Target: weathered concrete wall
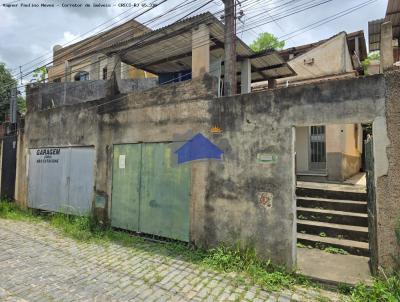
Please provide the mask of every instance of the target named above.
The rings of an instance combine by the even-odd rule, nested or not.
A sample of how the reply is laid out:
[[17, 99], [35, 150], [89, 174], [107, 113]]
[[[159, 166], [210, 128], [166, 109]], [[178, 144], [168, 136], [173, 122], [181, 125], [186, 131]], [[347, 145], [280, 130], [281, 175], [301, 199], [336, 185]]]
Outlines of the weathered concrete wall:
[[[120, 143], [155, 142], [174, 141], [189, 138], [193, 134], [200, 132], [206, 135], [224, 151], [224, 161], [199, 161], [192, 163], [190, 239], [199, 246], [212, 247], [223, 243], [232, 244], [238, 241], [245, 246], [254, 246], [259, 255], [291, 268], [295, 266], [296, 258], [295, 180], [294, 165], [294, 126], [308, 126], [318, 124], [336, 124], [370, 122], [378, 118], [385, 119], [385, 81], [382, 75], [369, 77], [327, 82], [311, 85], [216, 99], [211, 91], [215, 91], [215, 83], [211, 78], [158, 87], [139, 93], [123, 95], [113, 99], [82, 103], [75, 106], [65, 106], [49, 110], [28, 113], [26, 120], [25, 149], [48, 146], [95, 145], [96, 151], [95, 194], [106, 199], [105, 208], [96, 208], [95, 212], [102, 219], [107, 220], [111, 204], [112, 145]], [[222, 127], [223, 133], [211, 135], [208, 129], [215, 125]], [[25, 177], [25, 171], [19, 171], [18, 177]], [[398, 168], [395, 161], [390, 167]], [[381, 195], [376, 199], [381, 202]]]
[[27, 106], [28, 112], [33, 112], [33, 111], [49, 109], [66, 105], [74, 105], [78, 103], [97, 100], [105, 97], [110, 85], [108, 81], [98, 80], [100, 81], [89, 81], [60, 83], [32, 84], [27, 86]]
[[296, 144], [295, 148], [296, 154], [296, 172], [307, 172], [309, 169], [309, 127], [296, 127]]
[[[84, 102], [88, 102], [104, 98], [110, 94], [110, 90], [112, 89], [110, 81], [100, 80], [96, 80], [92, 81], [87, 81], [67, 82], [57, 83], [37, 84], [27, 85], [27, 104], [29, 112], [54, 108], [56, 107], [68, 105], [73, 105]], [[121, 93], [138, 92], [146, 90], [157, 86], [158, 82], [156, 78], [151, 78], [147, 79], [126, 79], [121, 81], [119, 89]]]
[[[400, 216], [400, 117], [400, 71], [390, 72], [385, 74], [386, 84], [386, 120], [387, 137], [388, 141], [382, 144], [384, 149], [383, 151], [387, 157], [386, 163], [377, 158], [377, 144], [381, 144], [374, 134], [374, 150], [375, 164], [380, 166], [375, 168], [376, 186], [376, 192], [378, 240], [378, 265], [391, 270], [395, 269], [395, 259], [400, 260], [400, 246], [396, 239], [395, 232]], [[379, 135], [384, 136], [386, 133], [384, 132]]]
[[[196, 228], [194, 240], [199, 245], [214, 246], [222, 242], [232, 243], [238, 240], [245, 245], [253, 245], [259, 254], [265, 257], [270, 257], [277, 263], [293, 267], [296, 261], [296, 237], [294, 155], [294, 126], [306, 126], [320, 124], [367, 122], [384, 115], [384, 77], [377, 76], [358, 79], [326, 82], [319, 84], [223, 98], [211, 102], [212, 123], [222, 126], [223, 134], [213, 139], [225, 152], [224, 162], [210, 162], [207, 180], [207, 188], [205, 199], [199, 207], [203, 207], [204, 216], [196, 216]], [[271, 155], [275, 160], [271, 163], [261, 163], [258, 159], [263, 155]], [[272, 207], [265, 206], [260, 201], [263, 194], [272, 200]]]

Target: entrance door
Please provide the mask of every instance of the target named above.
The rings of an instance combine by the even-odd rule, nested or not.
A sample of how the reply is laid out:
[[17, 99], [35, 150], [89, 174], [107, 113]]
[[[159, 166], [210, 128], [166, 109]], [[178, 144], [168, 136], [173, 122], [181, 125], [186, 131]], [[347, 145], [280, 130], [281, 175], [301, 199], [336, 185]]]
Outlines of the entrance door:
[[111, 226], [184, 241], [189, 241], [189, 200], [190, 178], [190, 167], [186, 165], [178, 165], [173, 159], [173, 150], [170, 143], [147, 143], [143, 144], [114, 145], [113, 176]]
[[189, 241], [189, 201], [190, 173], [188, 165], [179, 165], [173, 162], [171, 144], [152, 143], [154, 144], [143, 144], [142, 161], [141, 193], [140, 216], [140, 231], [146, 233], [174, 239], [178, 239], [182, 241]]
[[140, 182], [140, 177], [142, 145], [140, 144], [125, 144], [123, 145], [115, 145], [114, 144], [112, 189], [112, 201], [111, 218], [112, 226], [137, 232], [139, 231], [139, 216]]
[[5, 136], [3, 139], [2, 162], [1, 181], [1, 196], [10, 199], [14, 199], [15, 184], [16, 170], [16, 161], [17, 139], [17, 135], [11, 136]]
[[325, 126], [310, 126], [310, 137], [309, 170], [326, 170], [326, 145]]
[[28, 190], [28, 206], [32, 208], [56, 212], [81, 215], [86, 215], [90, 213], [94, 189], [94, 163], [95, 153], [94, 148], [85, 148], [78, 147], [74, 148], [49, 148], [29, 149]]

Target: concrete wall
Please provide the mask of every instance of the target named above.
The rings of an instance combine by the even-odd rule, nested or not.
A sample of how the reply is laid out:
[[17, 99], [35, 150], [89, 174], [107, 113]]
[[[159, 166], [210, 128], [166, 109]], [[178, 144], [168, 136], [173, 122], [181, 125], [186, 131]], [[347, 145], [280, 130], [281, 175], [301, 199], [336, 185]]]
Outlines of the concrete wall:
[[296, 172], [305, 172], [309, 170], [309, 127], [296, 127], [296, 142], [295, 146], [296, 156]]
[[[385, 118], [385, 81], [382, 75], [362, 78], [327, 82], [318, 84], [217, 99], [211, 91], [215, 91], [215, 82], [209, 78], [159, 87], [115, 99], [81, 103], [74, 106], [65, 106], [53, 109], [28, 113], [26, 118], [25, 149], [48, 146], [95, 145], [96, 151], [95, 195], [106, 198], [105, 208], [95, 208], [95, 214], [106, 221], [111, 205], [112, 144], [120, 143], [175, 141], [199, 132], [206, 135], [224, 151], [224, 161], [199, 161], [192, 163], [190, 235], [191, 241], [199, 246], [212, 247], [223, 243], [232, 244], [239, 241], [243, 246], [253, 246], [261, 257], [270, 259], [275, 263], [294, 268], [296, 260], [295, 177], [294, 168], [294, 126], [308, 126], [318, 124], [341, 124], [359, 122], [369, 122]], [[18, 172], [18, 190], [26, 192], [26, 172], [22, 167]], [[208, 130], [215, 125], [221, 127], [223, 133], [212, 135]], [[274, 160], [270, 163], [258, 160], [263, 155], [271, 155]], [[18, 163], [26, 162], [26, 152], [19, 152]], [[389, 186], [386, 191], [377, 195], [378, 202], [386, 202], [378, 195], [394, 191]], [[379, 153], [375, 158], [383, 162], [386, 154]], [[271, 203], [265, 204], [259, 201], [266, 195]], [[396, 161], [389, 166], [400, 170]], [[27, 204], [22, 193], [19, 203]]]
[[[374, 154], [377, 215], [378, 265], [388, 269], [395, 269], [396, 265], [395, 259], [400, 260], [400, 246], [395, 236], [395, 231], [398, 226], [398, 222], [400, 218], [400, 132], [400, 125], [399, 121], [400, 105], [400, 71], [393, 71], [385, 74], [386, 84], [386, 120], [382, 118], [378, 120], [373, 124], [374, 129]], [[400, 267], [397, 267], [397, 272], [400, 268]], [[382, 154], [387, 156], [380, 156]]]
[[[66, 105], [74, 105], [83, 102], [88, 102], [104, 98], [110, 93], [112, 84], [111, 81], [98, 80], [94, 81], [82, 81], [57, 83], [37, 84], [27, 85], [27, 108], [29, 112], [40, 110], [48, 109]], [[120, 82], [121, 87], [119, 87], [121, 93], [127, 93], [137, 91], [143, 91], [154, 87], [158, 85], [158, 82], [156, 78], [150, 78], [148, 79], [125, 79]]]

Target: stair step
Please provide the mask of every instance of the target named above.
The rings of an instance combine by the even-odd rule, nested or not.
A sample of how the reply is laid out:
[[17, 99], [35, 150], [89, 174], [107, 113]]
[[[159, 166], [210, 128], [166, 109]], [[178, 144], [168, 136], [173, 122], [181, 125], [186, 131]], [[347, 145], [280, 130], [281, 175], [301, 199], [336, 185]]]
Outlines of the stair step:
[[353, 255], [365, 256], [369, 256], [369, 247], [368, 243], [350, 240], [333, 238], [327, 237], [322, 237], [314, 235], [305, 234], [297, 233], [297, 241], [305, 245], [310, 245], [322, 249], [329, 247], [333, 247], [342, 249]]
[[346, 200], [328, 199], [324, 198], [306, 197], [297, 197], [297, 207], [313, 208], [317, 208], [328, 209], [332, 210], [349, 212], [362, 213], [367, 213], [367, 202], [363, 201]]
[[330, 190], [314, 188], [301, 187], [297, 187], [296, 190], [296, 196], [301, 197], [310, 197], [323, 198], [341, 200], [365, 201], [367, 200], [367, 193], [365, 192], [354, 192], [346, 191]]
[[317, 235], [324, 233], [329, 237], [338, 238], [341, 236], [344, 239], [364, 242], [368, 242], [368, 227], [364, 227], [348, 225], [329, 223], [316, 221], [298, 220], [297, 223], [297, 232], [302, 233], [303, 230], [306, 234]]
[[368, 213], [359, 213], [340, 211], [331, 210], [300, 207], [297, 207], [297, 219], [316, 221], [338, 224], [357, 226], [361, 226], [368, 227]]

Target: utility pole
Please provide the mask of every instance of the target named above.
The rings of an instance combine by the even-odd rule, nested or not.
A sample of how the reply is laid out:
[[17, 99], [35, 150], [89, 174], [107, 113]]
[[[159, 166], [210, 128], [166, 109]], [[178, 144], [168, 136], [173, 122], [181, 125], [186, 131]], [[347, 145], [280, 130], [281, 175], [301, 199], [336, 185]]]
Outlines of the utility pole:
[[230, 96], [236, 94], [237, 90], [236, 71], [236, 9], [235, 0], [223, 0], [225, 5], [225, 13], [224, 18], [225, 22], [224, 41], [225, 54], [224, 65], [224, 92], [225, 96]]

